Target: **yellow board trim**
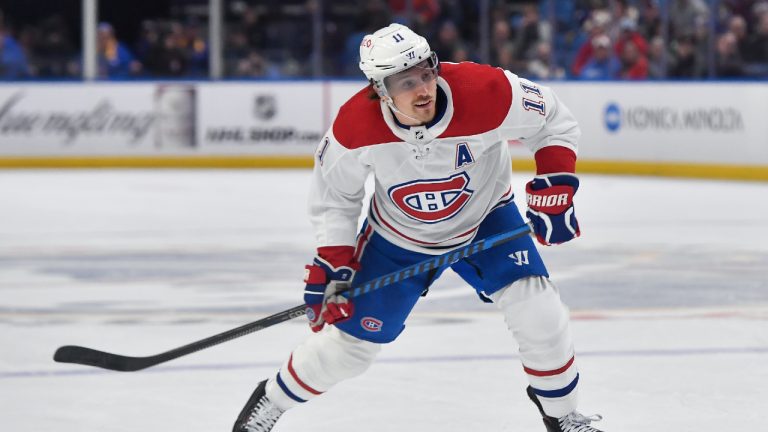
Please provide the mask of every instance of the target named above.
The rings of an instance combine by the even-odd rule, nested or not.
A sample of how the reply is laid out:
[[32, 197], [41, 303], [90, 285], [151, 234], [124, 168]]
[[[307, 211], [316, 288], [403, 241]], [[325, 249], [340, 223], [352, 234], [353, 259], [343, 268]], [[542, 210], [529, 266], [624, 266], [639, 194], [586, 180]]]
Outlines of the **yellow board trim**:
[[[622, 175], [657, 176], [666, 177], [737, 180], [768, 181], [768, 166], [682, 163], [651, 162], [608, 161], [580, 160], [577, 163], [577, 172], [582, 173]], [[535, 171], [535, 164], [533, 160], [514, 160], [512, 164], [515, 171]]]
[[[230, 156], [106, 156], [56, 157], [0, 157], [0, 169], [34, 169], [107, 168], [190, 168], [223, 169], [282, 168], [311, 168], [313, 164], [313, 157], [304, 155], [290, 156], [269, 156], [234, 155]], [[768, 181], [768, 166], [682, 163], [579, 160], [577, 164], [577, 172], [582, 173], [655, 176], [690, 178]], [[535, 164], [533, 160], [517, 159], [511, 163], [515, 171], [535, 171]]]

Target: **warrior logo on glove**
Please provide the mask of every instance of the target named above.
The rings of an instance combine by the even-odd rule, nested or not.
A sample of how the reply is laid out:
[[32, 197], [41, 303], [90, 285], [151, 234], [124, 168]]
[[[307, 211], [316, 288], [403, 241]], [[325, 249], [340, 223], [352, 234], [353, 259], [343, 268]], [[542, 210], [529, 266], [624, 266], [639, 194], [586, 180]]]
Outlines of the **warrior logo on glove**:
[[566, 242], [580, 235], [579, 225], [574, 213], [573, 198], [579, 186], [579, 180], [575, 175], [568, 173], [559, 173], [538, 176], [526, 185], [528, 209], [527, 215], [531, 222], [539, 242], [547, 246]]

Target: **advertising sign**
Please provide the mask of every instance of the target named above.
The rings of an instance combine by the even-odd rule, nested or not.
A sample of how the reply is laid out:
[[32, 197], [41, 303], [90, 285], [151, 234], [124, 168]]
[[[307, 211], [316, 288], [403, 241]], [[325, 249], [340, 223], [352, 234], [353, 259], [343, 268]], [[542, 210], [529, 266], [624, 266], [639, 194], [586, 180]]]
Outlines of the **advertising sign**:
[[257, 82], [253, 83], [222, 83], [202, 84], [198, 85], [198, 114], [197, 135], [203, 153], [292, 154], [304, 154], [311, 155], [325, 133], [324, 114], [323, 84], [318, 82]]
[[[235, 164], [249, 158], [256, 165], [259, 158], [284, 159], [283, 165], [311, 166], [311, 157], [341, 105], [351, 96], [366, 86], [364, 81], [323, 82], [319, 81], [260, 81], [252, 82], [38, 83], [0, 85], [0, 156], [7, 156], [10, 165], [23, 158], [64, 157], [116, 158], [123, 157], [165, 157], [161, 162], [170, 164], [168, 157], [195, 157], [199, 163], [219, 164], [226, 159]], [[583, 129], [578, 158], [586, 168], [589, 162], [608, 163], [626, 167], [630, 164], [682, 164], [730, 167], [732, 173], [743, 167], [755, 171], [768, 167], [768, 86], [757, 83], [597, 82], [547, 82], [576, 117]], [[532, 156], [528, 148], [518, 141], [509, 141], [514, 161], [530, 161]], [[752, 178], [765, 178], [758, 172]], [[203, 156], [212, 157], [205, 163]]]
[[73, 83], [58, 84], [8, 85], [0, 86], [0, 154], [34, 155], [39, 154], [73, 154], [133, 153], [151, 151], [155, 144], [154, 127], [157, 115], [153, 105], [155, 86], [123, 84], [85, 85]]
[[595, 160], [682, 162], [690, 163], [768, 165], [768, 121], [764, 120], [768, 108], [768, 86], [752, 83], [685, 83], [663, 82], [615, 83], [595, 83], [551, 83], [558, 95], [569, 107], [579, 121], [583, 132], [579, 156], [583, 159]]

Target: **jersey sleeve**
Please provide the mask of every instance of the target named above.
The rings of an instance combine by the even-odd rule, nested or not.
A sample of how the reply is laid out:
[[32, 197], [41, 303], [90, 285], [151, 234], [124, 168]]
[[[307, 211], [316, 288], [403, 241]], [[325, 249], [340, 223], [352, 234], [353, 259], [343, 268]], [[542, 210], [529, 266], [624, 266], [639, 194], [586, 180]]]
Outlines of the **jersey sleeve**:
[[532, 82], [505, 71], [506, 76], [512, 87], [513, 95], [509, 112], [500, 128], [503, 138], [520, 140], [532, 151], [536, 153], [547, 147], [555, 146], [564, 147], [575, 155], [578, 148], [578, 142], [581, 132], [578, 123], [569, 109], [561, 102], [552, 89]]
[[315, 154], [315, 163], [312, 174], [308, 202], [309, 217], [316, 234], [317, 247], [347, 245], [354, 245], [359, 218], [365, 193], [365, 182], [370, 170], [369, 165], [363, 162], [364, 149], [348, 149], [340, 144], [330, 129], [321, 142]]

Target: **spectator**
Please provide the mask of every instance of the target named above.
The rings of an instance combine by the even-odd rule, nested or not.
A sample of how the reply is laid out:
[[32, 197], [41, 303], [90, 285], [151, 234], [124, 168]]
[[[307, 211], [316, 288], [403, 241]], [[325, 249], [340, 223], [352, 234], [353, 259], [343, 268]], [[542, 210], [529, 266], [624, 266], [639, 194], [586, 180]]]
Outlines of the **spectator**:
[[748, 50], [747, 43], [748, 45], [747, 36], [747, 24], [745, 19], [741, 16], [737, 15], [734, 15], [729, 18], [728, 23], [728, 31], [735, 36], [738, 50], [742, 54]]
[[514, 71], [523, 70], [525, 66], [524, 62], [519, 60], [515, 55], [516, 50], [514, 44], [510, 42], [504, 45], [499, 51], [497, 55], [497, 62], [493, 65], [504, 69]]
[[[629, 76], [642, 69], [642, 58], [630, 68], [625, 57], [634, 57], [633, 49], [625, 50], [624, 45], [631, 42], [645, 61], [648, 77], [698, 78], [724, 73], [728, 76], [768, 76], [768, 0], [725, 0], [718, 6], [719, 25], [736, 39], [736, 51], [730, 48], [729, 36], [721, 39], [710, 34], [708, 0], [671, 0], [668, 4], [672, 40], [662, 44], [661, 12], [659, 0], [581, 0], [574, 2], [554, 1], [554, 9], [542, 9], [546, 4], [535, 5], [532, 0], [492, 1], [488, 20], [491, 24], [491, 39], [488, 43], [491, 64], [504, 65], [536, 79], [558, 79], [562, 65], [568, 65], [569, 75], [583, 79], [617, 79], [604, 70], [624, 58], [623, 74]], [[393, 9], [398, 15], [394, 19], [414, 21], [417, 28], [430, 27], [436, 41], [434, 47], [440, 59], [448, 61], [482, 61], [478, 47], [480, 12], [477, 3], [464, 0], [343, 0], [328, 3], [324, 13], [322, 53], [324, 74], [332, 76], [358, 74], [357, 61], [358, 44], [362, 36], [391, 22]], [[306, 30], [311, 20], [311, 12], [320, 4], [315, 0], [269, 0], [263, 2], [227, 1], [225, 33], [224, 68], [227, 76], [294, 76], [312, 73], [311, 32]], [[100, 24], [98, 36], [99, 76], [125, 78], [144, 72], [144, 77], [205, 77], [208, 69], [209, 48], [206, 27], [186, 18], [182, 20], [165, 17], [142, 22], [141, 33], [131, 43], [132, 53], [117, 39], [111, 24]], [[0, 19], [0, 73], [4, 78], [80, 76], [81, 52], [77, 50], [79, 36], [71, 32], [63, 15], [24, 17], [20, 23], [3, 27]], [[604, 35], [615, 43], [608, 61], [602, 53], [594, 63], [595, 39]], [[549, 19], [540, 17], [542, 10], [554, 11], [557, 26], [552, 28]], [[582, 26], [577, 26], [581, 17], [588, 17]], [[580, 73], [588, 62], [591, 70]]]
[[592, 48], [592, 54], [590, 58], [579, 70], [578, 78], [584, 80], [608, 80], [617, 78], [621, 66], [611, 47], [611, 41], [607, 35], [604, 34], [594, 37], [591, 42]]
[[677, 38], [673, 44], [673, 51], [668, 72], [668, 76], [672, 78], [692, 78], [701, 77], [702, 73], [699, 69], [699, 62], [696, 57], [696, 52], [693, 35], [682, 35]]
[[479, 5], [475, 2], [468, 2], [464, 0], [439, 0], [440, 6], [441, 18], [445, 19], [449, 19], [456, 23], [458, 28], [462, 29], [462, 36], [466, 37], [465, 30], [473, 28], [477, 25], [477, 18], [479, 10]]
[[641, 0], [640, 17], [638, 21], [638, 30], [646, 40], [650, 40], [657, 36], [661, 36], [661, 30], [662, 26], [661, 17], [661, 12], [658, 1], [654, 0]]
[[13, 37], [6, 33], [2, 19], [0, 14], [0, 79], [8, 79], [12, 80], [21, 79], [27, 77], [29, 72], [27, 60], [26, 56], [21, 47]]
[[437, 53], [438, 59], [445, 60], [451, 58], [456, 46], [461, 43], [460, 35], [456, 26], [453, 22], [448, 20], [439, 25], [436, 41], [433, 45], [433, 50]]
[[503, 51], [512, 50], [512, 55], [514, 55], [514, 45], [510, 46], [510, 40], [512, 33], [511, 27], [508, 20], [499, 18], [493, 22], [491, 40], [491, 63], [498, 66], [501, 62], [501, 57], [505, 57], [509, 54]]
[[248, 56], [238, 61], [235, 77], [246, 78], [279, 78], [281, 75], [279, 68], [267, 60], [256, 51], [251, 51]]
[[735, 35], [729, 31], [719, 36], [716, 43], [716, 76], [726, 78], [735, 78], [744, 76], [744, 65], [741, 55], [738, 50], [737, 39]]
[[191, 76], [204, 76], [208, 70], [209, 60], [209, 49], [207, 40], [200, 25], [195, 23], [185, 28], [185, 48], [188, 66], [186, 75]]
[[539, 42], [549, 42], [551, 39], [551, 29], [549, 24], [546, 20], [542, 20], [539, 14], [538, 7], [534, 4], [531, 3], [523, 5], [522, 14], [519, 25], [516, 26], [514, 43], [517, 57], [523, 59], [533, 58], [536, 55], [535, 50]]
[[677, 34], [687, 31], [695, 26], [702, 19], [706, 20], [709, 14], [709, 10], [704, 0], [673, 0], [669, 7], [670, 26], [671, 30]]
[[455, 47], [450, 56], [449, 61], [453, 62], [458, 63], [466, 61], [472, 61], [467, 48], [465, 44], [460, 44]]
[[552, 59], [552, 50], [550, 42], [542, 42], [537, 43], [534, 57], [530, 60], [527, 65], [526, 77], [535, 80], [542, 80], [563, 79], [565, 76], [565, 71], [563, 67], [553, 64]]
[[97, 30], [97, 45], [99, 76], [103, 78], [107, 77], [112, 78], [126, 78], [133, 75], [137, 75], [141, 70], [141, 65], [124, 45], [124, 44], [117, 40], [112, 26], [108, 23], [100, 23]]
[[662, 37], [661, 36], [657, 36], [652, 39], [648, 53], [648, 72], [649, 78], [656, 79], [662, 79], [667, 77], [667, 73], [666, 68], [669, 57], [670, 57], [666, 51], [666, 46]]
[[610, 13], [601, 9], [593, 11], [590, 17], [585, 23], [585, 29], [588, 33], [588, 38], [579, 48], [577, 52], [571, 68], [573, 76], [581, 77], [581, 69], [593, 56], [594, 43], [593, 42], [595, 38], [604, 35], [607, 37], [607, 28], [611, 18]]
[[[693, 35], [694, 47], [694, 56], [697, 62], [696, 70], [701, 71], [701, 76], [703, 77], [709, 75], [709, 70], [710, 66], [708, 61], [712, 37], [710, 37], [710, 26], [709, 21], [706, 16], [699, 16], [695, 21], [691, 34]], [[712, 74], [714, 74], [714, 70], [711, 70]]]
[[153, 51], [160, 45], [160, 33], [159, 24], [153, 20], [146, 20], [141, 23], [141, 29], [139, 38], [134, 47], [137, 57], [141, 59], [146, 69], [150, 71], [155, 69], [152, 58], [150, 57], [154, 55]]
[[359, 9], [356, 21], [359, 26], [357, 30], [347, 35], [344, 43], [344, 47], [343, 51], [340, 55], [341, 70], [343, 75], [348, 76], [359, 76], [359, 44], [363, 37], [367, 34], [373, 33], [376, 29], [381, 28], [387, 25], [391, 22], [391, 15], [384, 2], [380, 0], [367, 0]]
[[266, 41], [267, 38], [265, 33], [266, 29], [265, 23], [262, 15], [257, 11], [256, 7], [252, 6], [244, 9], [241, 19], [240, 28], [246, 36], [250, 47], [262, 47]]
[[758, 16], [754, 34], [749, 37], [747, 47], [744, 53], [745, 58], [750, 62], [761, 63], [768, 63], [768, 12]]
[[632, 42], [643, 56], [647, 56], [648, 52], [648, 42], [637, 30], [636, 22], [630, 18], [623, 18], [619, 25], [619, 35], [614, 47], [616, 55], [621, 56], [622, 52], [624, 52], [624, 45], [629, 42]]
[[607, 26], [607, 32], [611, 40], [615, 41], [619, 39], [622, 28], [622, 23], [626, 20], [636, 23], [639, 16], [639, 13], [636, 7], [628, 4], [628, 0], [610, 0], [607, 6], [611, 16]]
[[620, 57], [621, 68], [619, 74], [619, 79], [632, 80], [643, 80], [648, 78], [648, 62], [646, 56], [642, 54], [638, 46], [632, 41], [628, 41], [623, 45]]
[[179, 77], [184, 75], [187, 67], [187, 57], [183, 49], [180, 45], [180, 40], [177, 35], [170, 33], [163, 36], [159, 44], [154, 45], [145, 61], [147, 62], [147, 69], [152, 75], [160, 77]]
[[762, 16], [768, 13], [768, 0], [760, 0], [755, 2], [752, 6], [750, 11], [752, 16], [753, 22], [759, 22]]
[[[431, 33], [432, 26], [435, 19], [440, 13], [440, 2], [437, 0], [410, 0], [410, 2], [405, 0], [388, 0], [390, 10], [394, 16], [396, 21], [402, 23], [411, 23], [410, 28], [417, 28], [427, 32]], [[412, 7], [413, 16], [408, 15], [408, 6]]]

